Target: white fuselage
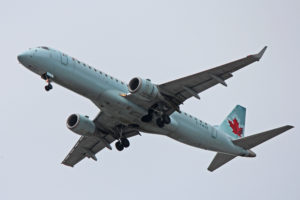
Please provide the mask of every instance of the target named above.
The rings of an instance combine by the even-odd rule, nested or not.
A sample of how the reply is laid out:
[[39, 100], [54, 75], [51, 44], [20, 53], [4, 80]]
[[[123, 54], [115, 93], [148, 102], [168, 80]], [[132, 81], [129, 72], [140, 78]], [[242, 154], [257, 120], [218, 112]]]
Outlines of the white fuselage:
[[226, 153], [236, 155], [244, 155], [249, 152], [235, 145], [231, 142], [232, 138], [228, 135], [223, 133], [221, 130], [206, 123], [184, 112], [174, 112], [170, 117], [172, 122], [160, 129], [154, 122], [145, 123], [141, 121], [141, 116], [147, 114], [147, 110], [126, 99], [122, 95], [130, 93], [125, 83], [102, 72], [90, 66], [60, 52], [49, 48], [34, 48], [18, 56], [21, 63], [30, 70], [40, 75], [47, 72], [53, 75], [52, 81], [81, 95], [89, 99], [101, 109], [101, 112], [105, 113], [112, 118], [112, 123], [117, 122], [123, 124], [138, 124], [142, 132], [153, 133], [167, 136], [183, 143], [196, 147], [204, 149]]

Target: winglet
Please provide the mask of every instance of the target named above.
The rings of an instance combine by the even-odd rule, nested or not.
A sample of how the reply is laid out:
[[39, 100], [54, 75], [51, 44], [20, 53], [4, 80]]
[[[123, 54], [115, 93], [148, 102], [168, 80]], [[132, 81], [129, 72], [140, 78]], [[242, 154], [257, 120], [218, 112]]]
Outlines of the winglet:
[[258, 62], [260, 60], [267, 48], [267, 46], [265, 46], [258, 54], [254, 54], [253, 56]]

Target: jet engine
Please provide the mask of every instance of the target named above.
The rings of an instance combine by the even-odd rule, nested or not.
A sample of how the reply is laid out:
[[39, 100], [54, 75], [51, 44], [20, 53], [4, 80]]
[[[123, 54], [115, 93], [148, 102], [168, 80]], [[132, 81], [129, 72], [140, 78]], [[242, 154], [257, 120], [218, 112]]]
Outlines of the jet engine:
[[94, 135], [96, 131], [96, 127], [93, 121], [91, 121], [88, 117], [77, 114], [73, 114], [67, 118], [67, 126], [69, 129], [77, 134], [84, 136], [94, 136]]
[[159, 91], [156, 85], [152, 84], [150, 80], [145, 80], [138, 77], [132, 78], [128, 85], [129, 92], [132, 93], [137, 94], [139, 97], [150, 101], [151, 100], [158, 98], [160, 95]]

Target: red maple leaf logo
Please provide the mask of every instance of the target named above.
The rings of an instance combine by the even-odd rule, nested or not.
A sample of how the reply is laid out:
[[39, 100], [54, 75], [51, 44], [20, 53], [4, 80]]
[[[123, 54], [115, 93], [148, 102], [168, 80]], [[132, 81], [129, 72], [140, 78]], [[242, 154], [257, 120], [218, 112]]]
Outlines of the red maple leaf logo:
[[228, 120], [229, 123], [231, 128], [232, 128], [233, 133], [239, 136], [240, 137], [242, 136], [243, 128], [241, 128], [239, 127], [239, 123], [235, 117], [233, 121]]

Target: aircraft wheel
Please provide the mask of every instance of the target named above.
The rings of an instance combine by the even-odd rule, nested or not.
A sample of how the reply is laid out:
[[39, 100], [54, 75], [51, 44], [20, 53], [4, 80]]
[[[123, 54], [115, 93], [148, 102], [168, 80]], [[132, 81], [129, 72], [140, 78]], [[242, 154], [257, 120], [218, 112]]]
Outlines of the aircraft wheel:
[[49, 84], [45, 86], [45, 90], [48, 91], [49, 91], [54, 87], [50, 84]]
[[164, 123], [166, 124], [170, 124], [171, 120], [169, 116], [164, 114], [162, 117]]
[[124, 148], [123, 144], [119, 141], [115, 143], [115, 146], [118, 151], [122, 151]]
[[165, 127], [164, 126], [164, 122], [162, 118], [158, 118], [156, 121], [157, 126], [161, 128]]
[[121, 138], [120, 140], [122, 144], [125, 148], [128, 148], [130, 145], [130, 143], [128, 139], [126, 138]]
[[49, 85], [46, 85], [45, 88], [46, 91], [49, 91], [50, 90]]

